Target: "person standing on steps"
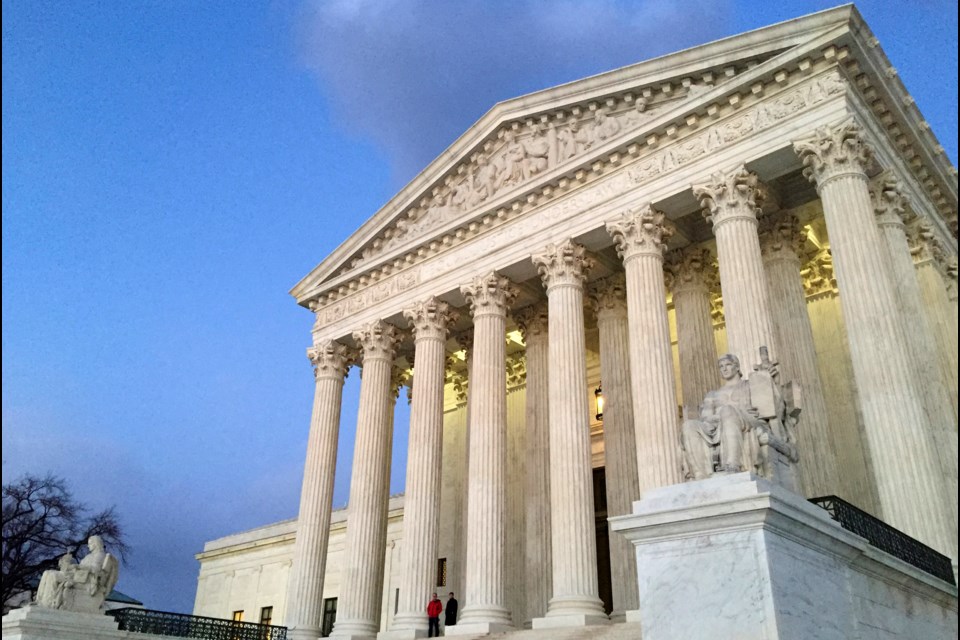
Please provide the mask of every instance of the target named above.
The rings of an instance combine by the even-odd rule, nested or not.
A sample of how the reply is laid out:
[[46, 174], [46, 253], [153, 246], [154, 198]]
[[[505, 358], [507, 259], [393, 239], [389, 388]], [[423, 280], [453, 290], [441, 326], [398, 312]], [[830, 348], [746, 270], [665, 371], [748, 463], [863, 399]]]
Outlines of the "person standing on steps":
[[458, 602], [455, 598], [453, 592], [450, 592], [448, 598], [445, 609], [445, 626], [455, 626], [457, 622], [458, 606]]
[[440, 637], [439, 622], [440, 615], [443, 610], [443, 604], [434, 592], [431, 600], [426, 607], [428, 618], [428, 637]]

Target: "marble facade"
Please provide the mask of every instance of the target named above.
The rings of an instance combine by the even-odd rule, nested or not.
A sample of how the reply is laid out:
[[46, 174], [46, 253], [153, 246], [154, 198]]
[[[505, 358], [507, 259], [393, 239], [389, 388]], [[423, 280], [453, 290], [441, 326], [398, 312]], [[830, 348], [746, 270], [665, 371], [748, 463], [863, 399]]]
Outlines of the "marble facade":
[[[736, 353], [749, 376], [764, 345], [787, 379], [800, 381], [806, 395], [798, 433], [798, 483], [805, 496], [836, 494], [955, 559], [957, 555], [957, 174], [857, 10], [847, 5], [498, 104], [290, 291], [315, 317], [310, 357], [316, 372], [316, 392], [289, 591], [282, 620], [296, 639], [319, 635], [342, 382], [350, 365], [363, 368], [350, 513], [347, 517], [336, 638], [417, 637], [427, 632], [423, 605], [432, 590], [459, 594], [462, 631], [476, 634], [514, 628], [606, 623], [637, 607], [636, 569], [630, 546], [611, 538], [608, 558], [598, 561], [594, 468], [605, 467], [607, 516], [624, 515], [641, 493], [682, 482], [687, 475], [679, 447], [680, 424], [718, 383], [716, 357]], [[389, 463], [393, 401], [413, 370], [406, 503], [410, 521], [396, 616], [382, 615], [388, 504], [382, 464]], [[608, 407], [598, 422], [592, 400], [602, 374]], [[447, 558], [447, 585], [431, 585], [438, 558]]]

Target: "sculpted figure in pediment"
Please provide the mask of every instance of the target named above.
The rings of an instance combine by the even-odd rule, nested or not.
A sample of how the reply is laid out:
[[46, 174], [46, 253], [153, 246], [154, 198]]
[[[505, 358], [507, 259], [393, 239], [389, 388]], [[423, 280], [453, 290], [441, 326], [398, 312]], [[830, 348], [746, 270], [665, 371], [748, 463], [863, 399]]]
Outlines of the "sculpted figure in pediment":
[[558, 157], [561, 162], [573, 157], [578, 153], [577, 138], [579, 131], [579, 123], [575, 117], [568, 118], [566, 127], [562, 127], [557, 131], [558, 149]]

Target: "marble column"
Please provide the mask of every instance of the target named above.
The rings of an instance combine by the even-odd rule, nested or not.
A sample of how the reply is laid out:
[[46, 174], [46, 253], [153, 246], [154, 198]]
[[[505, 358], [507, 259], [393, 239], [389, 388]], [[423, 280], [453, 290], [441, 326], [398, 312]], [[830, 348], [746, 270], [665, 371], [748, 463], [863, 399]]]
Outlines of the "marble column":
[[640, 494], [649, 489], [682, 482], [679, 431], [672, 351], [669, 330], [663, 268], [663, 253], [672, 230], [665, 226], [665, 215], [647, 204], [606, 225], [625, 267], [629, 330], [630, 363], [639, 485]]
[[930, 223], [925, 217], [920, 216], [911, 224], [910, 235], [910, 245], [913, 255], [922, 298], [936, 346], [937, 362], [949, 393], [955, 419], [958, 411], [958, 380], [957, 335], [953, 313], [950, 309], [951, 304], [943, 276], [947, 274], [945, 252]]
[[884, 172], [871, 184], [871, 197], [894, 284], [896, 301], [910, 326], [903, 328], [914, 375], [920, 383], [921, 398], [931, 426], [943, 484], [946, 488], [953, 530], [951, 556], [957, 559], [957, 501], [958, 497], [957, 474], [957, 443], [956, 419], [940, 367], [930, 365], [938, 362], [935, 340], [923, 301], [905, 230], [906, 200], [897, 181], [890, 172]]
[[801, 276], [801, 261], [806, 235], [797, 217], [786, 212], [770, 215], [761, 225], [761, 249], [767, 279], [770, 308], [778, 339], [781, 382], [797, 381], [801, 384], [803, 406], [797, 433], [797, 444], [800, 454], [798, 468], [801, 491], [808, 498], [839, 494], [839, 474], [836, 456], [831, 445], [831, 429], [818, 364], [811, 323]]
[[[629, 349], [630, 337], [624, 273], [617, 273], [595, 284], [591, 290], [591, 305], [596, 313], [599, 336], [600, 365], [605, 401], [603, 412], [603, 422], [607, 507], [607, 512], [610, 517], [631, 514], [633, 502], [640, 499], [632, 400], [630, 396], [631, 384]], [[627, 611], [639, 610], [636, 557], [635, 547], [623, 536], [609, 532], [613, 608], [610, 618], [614, 621], [623, 621]]]
[[414, 370], [404, 507], [403, 570], [399, 587], [399, 603], [392, 630], [385, 635], [393, 638], [426, 636], [427, 630], [425, 604], [436, 587], [436, 575], [442, 459], [443, 400], [446, 357], [445, 346], [449, 325], [456, 320], [456, 312], [451, 311], [447, 303], [433, 297], [404, 311], [404, 317], [410, 322], [414, 335]]
[[506, 604], [511, 613], [514, 625], [521, 629], [526, 619], [525, 554], [526, 539], [525, 528], [526, 489], [525, 476], [527, 453], [525, 444], [526, 376], [526, 362], [521, 351], [507, 357], [506, 381], [507, 385], [506, 406], [507, 410], [507, 478], [506, 519]]
[[728, 346], [728, 351], [739, 358], [742, 372], [748, 377], [760, 360], [759, 347], [767, 347], [772, 360], [776, 361], [778, 352], [771, 319], [766, 281], [757, 232], [760, 194], [757, 176], [741, 166], [729, 172], [712, 174], [711, 182], [693, 186], [694, 195], [700, 200], [704, 216], [712, 225], [716, 240]]
[[553, 591], [546, 616], [533, 620], [533, 628], [579, 626], [608, 621], [599, 596], [594, 515], [590, 427], [583, 306], [583, 282], [594, 261], [585, 255], [585, 247], [568, 240], [557, 245], [549, 245], [544, 252], [531, 256], [547, 291], [549, 328], [549, 422], [552, 549], [564, 551], [553, 555]]
[[351, 354], [347, 347], [338, 342], [327, 340], [307, 350], [307, 355], [314, 367], [315, 391], [294, 550], [286, 622], [293, 640], [320, 638], [323, 612], [323, 593], [332, 503], [343, 385], [351, 360]]
[[917, 380], [913, 377], [897, 304], [884, 249], [871, 204], [866, 170], [872, 154], [858, 125], [851, 120], [820, 129], [811, 137], [793, 144], [805, 167], [805, 174], [815, 181], [822, 201], [843, 313], [847, 327], [852, 362], [883, 520], [946, 554], [952, 547], [949, 518], [928, 419], [923, 408]]
[[713, 256], [707, 248], [690, 247], [686, 249], [670, 252], [667, 257], [667, 268], [671, 276], [671, 287], [676, 318], [683, 414], [686, 419], [699, 415], [699, 407], [706, 393], [719, 387], [720, 380], [711, 309], [711, 288], [716, 278]]
[[472, 362], [470, 366], [468, 496], [465, 605], [458, 625], [446, 628], [447, 635], [474, 635], [512, 629], [510, 612], [505, 605], [505, 591], [506, 439], [506, 396], [505, 345], [506, 311], [516, 296], [516, 290], [509, 280], [492, 272], [460, 288], [471, 307], [474, 325]]
[[526, 345], [526, 405], [525, 418], [526, 440], [526, 569], [525, 573], [526, 611], [525, 627], [533, 619], [546, 615], [548, 601], [552, 593], [551, 529], [550, 522], [550, 455], [548, 418], [549, 398], [548, 371], [549, 364], [548, 315], [546, 303], [538, 303], [513, 314]]
[[399, 336], [396, 326], [377, 320], [352, 334], [362, 349], [362, 376], [343, 563], [341, 591], [338, 600], [337, 619], [331, 636], [339, 638], [374, 638], [379, 629], [386, 536], [393, 414], [396, 388], [392, 378], [392, 365]]

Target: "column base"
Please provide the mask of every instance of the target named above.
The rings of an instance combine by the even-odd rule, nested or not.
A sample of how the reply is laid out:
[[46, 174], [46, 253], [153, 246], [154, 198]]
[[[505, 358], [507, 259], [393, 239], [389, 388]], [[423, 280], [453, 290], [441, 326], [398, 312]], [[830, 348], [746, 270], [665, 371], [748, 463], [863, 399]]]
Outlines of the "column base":
[[318, 640], [322, 637], [321, 633], [321, 629], [310, 627], [294, 627], [288, 629], [287, 636], [289, 640]]
[[457, 625], [445, 627], [445, 636], [468, 636], [489, 635], [495, 633], [501, 633], [516, 630], [512, 624], [491, 622], [477, 622], [469, 623], [458, 622]]
[[345, 620], [335, 622], [330, 637], [345, 640], [375, 640], [377, 635], [378, 627], [370, 622], [362, 620]]
[[610, 625], [610, 619], [604, 614], [587, 614], [565, 613], [563, 614], [551, 615], [541, 618], [537, 618], [532, 621], [533, 629], [551, 629], [575, 627], [581, 627], [601, 625]]
[[428, 633], [428, 629], [412, 628], [394, 629], [386, 631], [382, 631], [377, 634], [377, 640], [414, 640], [427, 637]]
[[625, 613], [625, 622], [630, 623], [641, 623], [641, 614], [640, 610], [631, 610], [626, 612]]
[[604, 611], [602, 603], [599, 599], [585, 596], [562, 596], [551, 598], [548, 604], [548, 610], [545, 616], [532, 620], [533, 629], [575, 627], [603, 624], [609, 624], [610, 620]]

